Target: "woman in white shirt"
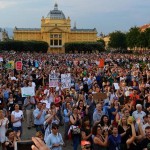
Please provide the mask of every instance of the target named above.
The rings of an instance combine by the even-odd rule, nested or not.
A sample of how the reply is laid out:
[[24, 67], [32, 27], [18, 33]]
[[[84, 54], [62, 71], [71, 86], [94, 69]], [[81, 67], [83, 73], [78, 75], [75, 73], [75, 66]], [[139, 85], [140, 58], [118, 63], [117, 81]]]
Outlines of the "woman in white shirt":
[[0, 110], [0, 145], [2, 145], [2, 150], [5, 150], [5, 144], [6, 138], [5, 133], [6, 133], [9, 121], [8, 118], [5, 118], [2, 110]]
[[18, 132], [22, 132], [22, 126], [23, 114], [22, 110], [19, 110], [19, 105], [17, 104], [15, 104], [14, 108], [15, 106], [15, 110], [13, 112], [12, 110], [11, 117], [11, 121], [13, 126], [13, 130], [17, 133]]

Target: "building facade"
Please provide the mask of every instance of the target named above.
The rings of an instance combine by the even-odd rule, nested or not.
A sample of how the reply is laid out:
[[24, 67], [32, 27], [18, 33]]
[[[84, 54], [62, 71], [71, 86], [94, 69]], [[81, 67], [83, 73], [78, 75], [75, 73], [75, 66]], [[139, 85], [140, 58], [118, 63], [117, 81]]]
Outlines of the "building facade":
[[58, 6], [56, 3], [54, 6], [54, 9], [49, 12], [46, 18], [42, 17], [41, 22], [41, 28], [19, 28], [15, 27], [14, 32], [14, 40], [19, 40], [23, 41], [27, 40], [44, 41], [48, 43], [49, 44], [49, 48], [48, 52], [55, 53], [63, 53], [65, 52], [64, 48], [64, 44], [70, 42], [96, 42], [97, 38], [97, 32], [95, 28], [93, 29], [77, 29], [76, 26], [73, 28], [71, 28], [71, 21], [69, 17], [67, 19], [64, 14], [60, 9], [59, 11]]
[[7, 41], [9, 39], [8, 34], [5, 29], [0, 28], [0, 41]]

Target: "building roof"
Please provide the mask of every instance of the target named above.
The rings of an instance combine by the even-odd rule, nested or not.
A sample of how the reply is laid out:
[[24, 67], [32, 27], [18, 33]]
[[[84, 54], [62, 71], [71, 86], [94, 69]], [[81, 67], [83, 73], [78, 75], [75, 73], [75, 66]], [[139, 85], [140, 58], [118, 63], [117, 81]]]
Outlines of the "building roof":
[[60, 10], [58, 10], [58, 5], [59, 4], [55, 3], [54, 8], [54, 10], [52, 10], [48, 13], [47, 18], [54, 19], [65, 19], [65, 17], [64, 13]]
[[140, 27], [139, 27], [141, 31], [144, 31], [148, 28], [150, 28], [150, 24], [146, 24], [144, 25]]
[[41, 31], [41, 29], [39, 28], [19, 28], [15, 27], [15, 30], [20, 31]]
[[71, 31], [82, 32], [90, 32], [97, 31], [96, 28], [92, 29], [80, 29], [74, 28], [72, 29], [71, 30]]

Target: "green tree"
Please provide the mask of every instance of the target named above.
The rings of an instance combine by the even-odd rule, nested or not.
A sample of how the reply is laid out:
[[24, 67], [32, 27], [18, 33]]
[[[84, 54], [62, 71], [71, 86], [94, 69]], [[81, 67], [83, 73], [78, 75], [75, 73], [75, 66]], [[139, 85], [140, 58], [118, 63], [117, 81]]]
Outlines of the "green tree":
[[140, 31], [138, 27], [132, 27], [132, 29], [131, 27], [129, 31], [126, 35], [127, 43], [127, 47], [131, 48], [129, 49], [134, 49], [139, 46], [139, 41], [140, 37], [139, 39], [140, 35]]
[[100, 43], [101, 43], [101, 44], [104, 48], [105, 46], [106, 45], [104, 40], [103, 39], [100, 39], [96, 41]]
[[146, 33], [144, 32], [140, 32], [139, 36], [138, 37], [138, 41], [137, 46], [141, 48], [146, 48], [147, 46]]
[[127, 48], [126, 39], [126, 34], [120, 31], [117, 31], [110, 33], [109, 37], [110, 35], [110, 40], [108, 44], [108, 45], [110, 48], [119, 49], [126, 49]]
[[92, 51], [94, 51], [98, 50], [100, 52], [104, 50], [104, 48], [102, 44], [98, 42], [73, 42], [71, 43], [65, 43], [65, 52], [68, 53], [75, 53], [73, 52], [78, 51], [78, 53], [82, 52], [86, 53], [89, 52], [87, 53], [92, 53]]
[[23, 51], [37, 52], [41, 52], [46, 53], [48, 49], [48, 43], [43, 41], [15, 41], [11, 40], [13, 41], [8, 41], [0, 42], [0, 50], [5, 50], [10, 51], [8, 50]]
[[148, 28], [144, 31], [146, 38], [146, 47], [149, 48], [150, 48], [150, 28]]

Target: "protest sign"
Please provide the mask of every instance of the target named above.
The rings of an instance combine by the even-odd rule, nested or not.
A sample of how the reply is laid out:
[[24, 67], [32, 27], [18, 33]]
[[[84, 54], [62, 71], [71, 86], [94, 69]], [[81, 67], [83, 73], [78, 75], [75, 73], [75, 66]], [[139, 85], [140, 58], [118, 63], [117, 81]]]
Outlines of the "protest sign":
[[16, 70], [22, 70], [22, 61], [18, 61], [14, 64], [16, 65]]
[[14, 69], [14, 61], [8, 61], [8, 62], [5, 66], [6, 69]]
[[66, 88], [70, 88], [71, 86], [71, 74], [69, 73], [65, 74], [61, 74], [61, 79], [62, 89]]
[[3, 57], [1, 55], [0, 57], [0, 62], [4, 61], [3, 60]]
[[34, 87], [25, 87], [21, 88], [22, 97], [35, 96], [35, 91]]
[[93, 100], [96, 102], [100, 101], [98, 100], [103, 100], [107, 98], [107, 94], [105, 93], [97, 93], [93, 94]]
[[59, 82], [59, 73], [56, 73], [54, 70], [50, 72], [52, 73], [49, 74], [49, 87], [57, 87]]
[[115, 88], [115, 90], [121, 89], [120, 88], [118, 83], [113, 83]]

